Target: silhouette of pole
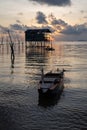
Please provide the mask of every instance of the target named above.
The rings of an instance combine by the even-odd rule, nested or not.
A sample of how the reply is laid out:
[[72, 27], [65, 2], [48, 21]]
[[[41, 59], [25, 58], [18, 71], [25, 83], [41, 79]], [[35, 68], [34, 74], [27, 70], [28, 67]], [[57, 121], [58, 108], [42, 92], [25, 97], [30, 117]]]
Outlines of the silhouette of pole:
[[14, 42], [13, 44], [12, 39], [9, 31], [8, 29], [9, 40], [10, 38], [10, 42], [9, 45], [10, 43], [11, 55], [11, 60], [13, 61], [14, 58], [15, 60], [14, 49]]

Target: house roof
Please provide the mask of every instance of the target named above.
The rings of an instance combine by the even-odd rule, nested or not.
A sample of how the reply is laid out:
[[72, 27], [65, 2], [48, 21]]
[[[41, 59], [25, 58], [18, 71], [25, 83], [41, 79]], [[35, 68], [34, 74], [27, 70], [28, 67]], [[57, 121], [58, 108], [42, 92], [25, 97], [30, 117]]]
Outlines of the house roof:
[[48, 29], [29, 29], [24, 32], [26, 33], [50, 33], [52, 32]]

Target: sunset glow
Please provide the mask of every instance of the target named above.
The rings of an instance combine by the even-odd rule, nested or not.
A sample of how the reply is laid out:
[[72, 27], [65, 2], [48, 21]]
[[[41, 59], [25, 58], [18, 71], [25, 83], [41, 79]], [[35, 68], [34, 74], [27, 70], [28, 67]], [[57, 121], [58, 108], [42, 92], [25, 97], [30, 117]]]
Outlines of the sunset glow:
[[[0, 3], [0, 34], [5, 33], [7, 28], [12, 31], [15, 32], [18, 30], [22, 32], [23, 32], [27, 29], [31, 28], [49, 28], [53, 33], [55, 41], [56, 40], [87, 40], [87, 36], [86, 38], [87, 32], [87, 7], [86, 9], [87, 2], [86, 0], [80, 1], [82, 0], [61, 0], [61, 2], [58, 0], [52, 1], [46, 0], [48, 1], [42, 0], [17, 0], [1, 0]], [[58, 36], [62, 35], [61, 36], [61, 37]], [[76, 36], [77, 34], [77, 38]]]

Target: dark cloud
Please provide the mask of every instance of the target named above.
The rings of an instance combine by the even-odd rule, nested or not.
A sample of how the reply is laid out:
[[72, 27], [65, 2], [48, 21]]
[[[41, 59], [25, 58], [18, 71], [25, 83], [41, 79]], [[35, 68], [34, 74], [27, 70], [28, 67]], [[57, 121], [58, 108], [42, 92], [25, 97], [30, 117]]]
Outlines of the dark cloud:
[[17, 14], [20, 15], [22, 16], [24, 14], [21, 12]]
[[60, 19], [53, 19], [51, 23], [52, 25], [56, 25], [67, 26], [67, 23], [64, 21]]
[[53, 34], [55, 32], [55, 28], [54, 30], [51, 26], [47, 25], [48, 26], [43, 26], [40, 28], [45, 29], [49, 29]]
[[16, 30], [23, 30], [23, 26], [19, 24], [11, 24], [10, 27], [11, 29]]
[[9, 27], [10, 30], [14, 30], [15, 32], [18, 31], [23, 31], [23, 32], [27, 30], [28, 29], [36, 29], [34, 28], [38, 29], [37, 28], [36, 26], [29, 26], [21, 24], [11, 24]]
[[70, 35], [74, 35], [72, 36], [83, 34], [84, 32], [87, 33], [87, 24], [85, 23], [86, 24], [74, 25], [75, 26], [70, 25], [63, 20], [62, 19], [58, 19], [52, 14], [51, 14], [47, 17], [47, 21], [46, 18], [45, 14], [44, 14], [41, 12], [37, 12], [37, 16], [36, 19], [39, 24], [42, 24], [42, 26], [50, 29], [54, 31], [51, 32], [56, 32], [57, 35], [57, 32], [61, 34], [68, 35], [66, 36]]
[[81, 33], [78, 29], [78, 28], [71, 26], [67, 26], [66, 28], [61, 31], [61, 33], [71, 35], [72, 34], [77, 35], [75, 34], [80, 34]]
[[0, 32], [4, 34], [7, 33], [8, 29], [8, 28], [1, 25], [0, 26]]
[[82, 14], [86, 12], [83, 10], [80, 11]]
[[[61, 19], [57, 19], [53, 14], [51, 14], [47, 16], [42, 12], [38, 11], [40, 12], [37, 12], [36, 19], [38, 24], [42, 24], [39, 26], [42, 28], [46, 28], [50, 29], [53, 33], [51, 34], [53, 35], [55, 39], [60, 40], [76, 40], [83, 39], [87, 40], [87, 23], [76, 25], [70, 25], [65, 21]], [[38, 29], [38, 27], [36, 26], [30, 26], [24, 25], [19, 21], [21, 20], [16, 20], [16, 23], [14, 24], [9, 25], [9, 27], [7, 28], [0, 25], [0, 31], [5, 34], [5, 32], [6, 34], [8, 29], [11, 31], [9, 32], [14, 32], [20, 35], [20, 32], [23, 32], [23, 34], [25, 30], [30, 29]], [[83, 18], [87, 18], [85, 14], [85, 17]]]
[[21, 21], [20, 20], [16, 20], [17, 23], [21, 23]]
[[61, 33], [68, 35], [78, 35], [83, 33], [87, 33], [87, 24], [82, 24], [80, 25], [70, 26], [72, 25], [65, 26], [67, 27], [60, 32]]
[[3, 27], [5, 26], [0, 25], [0, 33], [7, 34], [8, 29], [10, 32], [14, 32], [21, 31], [19, 32], [23, 31], [23, 32], [27, 30], [28, 29], [33, 29], [37, 28], [35, 29], [39, 28], [35, 26], [30, 26], [19, 24], [11, 24], [7, 27]]
[[28, 1], [36, 2], [42, 5], [43, 4], [49, 5], [50, 6], [64, 6], [71, 5], [71, 0], [30, 0]]
[[45, 14], [43, 14], [43, 13], [39, 11], [38, 13], [37, 11], [37, 14], [36, 19], [38, 24], [47, 24], [47, 22]]
[[82, 17], [86, 19], [87, 19], [87, 16]]
[[56, 26], [63, 26], [63, 27], [68, 25], [65, 21], [61, 19], [57, 19], [53, 14], [50, 14], [48, 17], [51, 24], [51, 25]]

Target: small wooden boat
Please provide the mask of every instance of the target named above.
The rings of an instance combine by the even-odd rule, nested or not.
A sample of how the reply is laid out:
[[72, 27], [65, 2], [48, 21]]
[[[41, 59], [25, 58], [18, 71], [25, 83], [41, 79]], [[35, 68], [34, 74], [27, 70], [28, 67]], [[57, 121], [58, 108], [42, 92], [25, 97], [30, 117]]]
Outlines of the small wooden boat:
[[45, 49], [48, 51], [53, 51], [56, 50], [52, 47], [47, 46]]
[[56, 72], [52, 72], [52, 71], [45, 74], [44, 73], [42, 68], [42, 73], [40, 83], [39, 81], [39, 86], [38, 90], [39, 94], [39, 97], [50, 97], [50, 98], [57, 95], [58, 96], [60, 96], [63, 90], [64, 86], [64, 81], [63, 83], [64, 77], [64, 71], [66, 70], [57, 70]]

